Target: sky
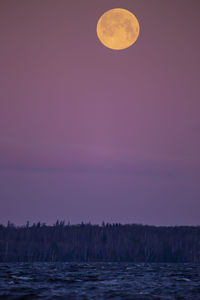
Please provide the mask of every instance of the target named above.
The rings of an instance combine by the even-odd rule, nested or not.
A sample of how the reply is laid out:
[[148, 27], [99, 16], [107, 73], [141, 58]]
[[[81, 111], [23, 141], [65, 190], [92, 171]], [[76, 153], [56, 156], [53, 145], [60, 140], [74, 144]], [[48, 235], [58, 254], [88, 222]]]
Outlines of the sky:
[[[8, 220], [17, 224], [40, 221], [52, 224], [58, 219], [73, 223], [88, 222], [99, 224], [103, 222], [137, 223], [159, 225], [200, 225], [200, 87], [199, 83], [200, 67], [200, 20], [199, 16], [200, 0], [100, 0], [69, 1], [63, 0], [0, 0], [0, 223], [6, 224]], [[96, 25], [100, 16], [106, 11], [113, 8], [122, 8], [130, 10], [137, 18], [140, 24], [140, 35], [136, 43], [131, 47], [121, 51], [111, 50], [101, 44], [96, 34]]]

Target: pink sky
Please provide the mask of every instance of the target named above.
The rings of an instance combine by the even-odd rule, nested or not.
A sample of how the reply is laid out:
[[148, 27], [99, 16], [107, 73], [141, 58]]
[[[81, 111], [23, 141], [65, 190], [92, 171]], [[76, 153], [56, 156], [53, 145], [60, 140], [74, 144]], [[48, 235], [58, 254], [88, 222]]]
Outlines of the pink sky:
[[[199, 224], [200, 198], [200, 138], [200, 89], [199, 85], [200, 65], [199, 13], [200, 5], [199, 1], [169, 0], [164, 1], [156, 0], [149, 1], [143, 0], [99, 1], [89, 0], [81, 1], [23, 0], [13, 1], [1, 0], [0, 5], [0, 222], [4, 223], [8, 220], [21, 224], [27, 220], [51, 223], [58, 219], [74, 222], [89, 221], [96, 223], [103, 221], [129, 223], [133, 222], [158, 225]], [[131, 10], [138, 18], [141, 28], [141, 34], [135, 45], [124, 51], [113, 51], [100, 44], [96, 35], [96, 23], [103, 12], [116, 6]]]

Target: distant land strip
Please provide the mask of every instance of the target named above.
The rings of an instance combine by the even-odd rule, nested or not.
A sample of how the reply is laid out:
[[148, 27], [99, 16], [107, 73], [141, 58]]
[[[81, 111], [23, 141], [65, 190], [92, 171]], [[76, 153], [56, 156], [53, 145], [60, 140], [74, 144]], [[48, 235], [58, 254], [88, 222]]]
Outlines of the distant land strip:
[[102, 226], [82, 223], [75, 225], [65, 224], [65, 221], [57, 221], [54, 225], [50, 226], [40, 222], [30, 225], [28, 221], [25, 226], [16, 226], [10, 222], [5, 226], [0, 224], [0, 262], [92, 262], [135, 262], [154, 263], [158, 262], [177, 263], [200, 263], [200, 226], [154, 226], [135, 224], [127, 224], [123, 225], [119, 223], [110, 224], [102, 222]]

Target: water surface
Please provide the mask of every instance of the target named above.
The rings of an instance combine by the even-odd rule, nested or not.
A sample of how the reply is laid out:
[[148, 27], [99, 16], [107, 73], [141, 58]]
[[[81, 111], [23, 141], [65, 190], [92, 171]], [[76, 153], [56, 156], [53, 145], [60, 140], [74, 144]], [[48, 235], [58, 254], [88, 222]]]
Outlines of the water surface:
[[98, 299], [123, 299], [140, 300], [157, 299], [196, 300], [200, 299], [200, 265], [194, 264], [145, 264], [123, 263], [0, 263], [0, 299], [4, 300], [9, 299], [27, 300], [32, 299]]

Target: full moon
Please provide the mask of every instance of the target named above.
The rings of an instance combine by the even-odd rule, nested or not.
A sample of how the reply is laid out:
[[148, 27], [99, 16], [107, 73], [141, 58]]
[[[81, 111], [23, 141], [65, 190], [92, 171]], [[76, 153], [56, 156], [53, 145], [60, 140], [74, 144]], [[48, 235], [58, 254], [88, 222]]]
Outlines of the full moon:
[[140, 28], [139, 23], [136, 17], [129, 11], [125, 9], [120, 8], [116, 8], [107, 11], [101, 16], [97, 24], [97, 35], [102, 44], [107, 47], [111, 49], [117, 50], [121, 50], [125, 49], [129, 47], [135, 43], [139, 35]]

